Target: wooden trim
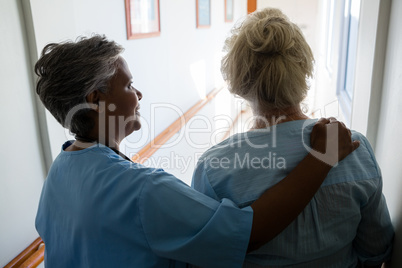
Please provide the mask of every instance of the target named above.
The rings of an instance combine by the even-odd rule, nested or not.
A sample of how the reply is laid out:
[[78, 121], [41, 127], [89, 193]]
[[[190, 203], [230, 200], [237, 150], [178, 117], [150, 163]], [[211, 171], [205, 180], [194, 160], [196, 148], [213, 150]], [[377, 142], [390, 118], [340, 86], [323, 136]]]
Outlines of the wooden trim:
[[31, 257], [35, 254], [35, 258], [33, 260], [40, 260], [40, 262], [35, 266], [22, 266], [25, 267], [36, 267], [39, 263], [43, 261], [44, 257], [44, 246], [41, 247], [41, 243], [42, 245], [43, 243], [42, 239], [39, 237], [25, 249], [16, 257], [3, 268], [22, 267], [20, 266], [24, 264], [28, 264], [28, 260], [32, 260]]
[[187, 111], [179, 118], [175, 121], [167, 128], [163, 131], [149, 143], [142, 148], [139, 152], [132, 157], [133, 162], [143, 163], [150, 157], [160, 148], [175, 134], [196, 114], [208, 103], [219, 93], [222, 88], [217, 88], [213, 90], [203, 99], [198, 102]]
[[255, 11], [256, 11], [257, 7], [257, 0], [247, 0], [247, 13], [249, 14]]

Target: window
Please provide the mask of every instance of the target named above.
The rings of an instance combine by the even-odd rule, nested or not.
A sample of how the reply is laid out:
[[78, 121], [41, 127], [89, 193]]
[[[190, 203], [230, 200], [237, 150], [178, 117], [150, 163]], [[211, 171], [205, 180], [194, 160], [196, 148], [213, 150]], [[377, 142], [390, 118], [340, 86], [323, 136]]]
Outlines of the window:
[[350, 125], [352, 105], [354, 84], [357, 47], [358, 33], [360, 9], [360, 0], [345, 0], [345, 10], [342, 31], [341, 46], [339, 62], [337, 93], [342, 113], [347, 124]]

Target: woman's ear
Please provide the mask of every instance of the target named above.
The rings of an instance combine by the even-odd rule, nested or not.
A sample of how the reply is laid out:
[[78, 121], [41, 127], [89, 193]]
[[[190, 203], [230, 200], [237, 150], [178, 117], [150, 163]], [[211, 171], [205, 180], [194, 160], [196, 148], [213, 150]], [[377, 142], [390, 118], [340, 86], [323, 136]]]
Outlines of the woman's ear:
[[96, 105], [96, 108], [94, 110], [98, 112], [100, 111], [99, 103], [100, 101], [100, 92], [98, 90], [94, 90], [94, 91], [87, 95], [86, 97], [86, 101], [87, 103]]
[[99, 101], [99, 92], [98, 90], [94, 90], [94, 91], [87, 95], [86, 97], [86, 101], [89, 103], [97, 104]]

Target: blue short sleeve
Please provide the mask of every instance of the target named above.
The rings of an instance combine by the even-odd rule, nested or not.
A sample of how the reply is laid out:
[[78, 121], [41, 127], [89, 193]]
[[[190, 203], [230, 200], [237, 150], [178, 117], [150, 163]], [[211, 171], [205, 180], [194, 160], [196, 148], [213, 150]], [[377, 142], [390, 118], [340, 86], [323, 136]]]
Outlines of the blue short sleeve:
[[202, 267], [231, 267], [242, 267], [248, 245], [251, 230], [253, 210], [249, 207], [240, 210], [232, 201], [225, 199], [219, 202], [200, 193], [191, 188], [171, 175], [161, 170], [157, 170], [145, 182], [140, 195], [139, 208], [141, 223], [149, 246], [156, 255], [185, 262]]

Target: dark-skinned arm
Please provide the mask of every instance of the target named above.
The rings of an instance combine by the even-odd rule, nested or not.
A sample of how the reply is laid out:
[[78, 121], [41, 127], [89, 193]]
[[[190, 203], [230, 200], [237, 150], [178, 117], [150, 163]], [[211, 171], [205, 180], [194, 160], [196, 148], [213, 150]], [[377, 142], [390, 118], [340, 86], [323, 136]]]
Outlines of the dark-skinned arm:
[[[319, 152], [325, 153], [325, 161], [318, 159], [310, 152], [288, 176], [262, 194], [251, 206], [254, 212], [252, 228], [248, 248], [248, 252], [253, 251], [271, 240], [287, 227], [300, 213], [310, 201], [324, 180], [333, 165], [340, 161], [360, 146], [358, 141], [352, 141], [350, 130], [346, 128], [344, 124], [339, 122], [332, 118], [328, 119], [322, 118], [315, 124], [310, 137], [312, 149]], [[326, 144], [338, 144], [337, 148], [330, 147]], [[327, 133], [336, 133], [339, 135], [327, 135]]]

